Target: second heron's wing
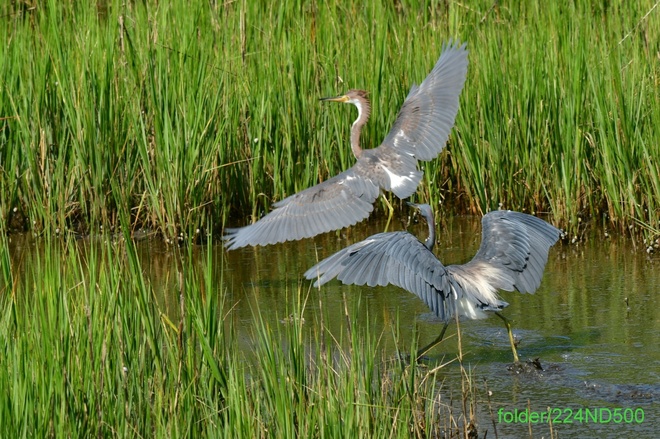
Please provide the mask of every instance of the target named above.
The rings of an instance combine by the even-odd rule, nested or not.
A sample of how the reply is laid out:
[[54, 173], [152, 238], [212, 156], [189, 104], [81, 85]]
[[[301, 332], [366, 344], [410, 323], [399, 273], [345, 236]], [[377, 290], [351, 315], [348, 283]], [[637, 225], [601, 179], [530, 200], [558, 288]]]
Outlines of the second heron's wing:
[[368, 217], [373, 209], [373, 203], [379, 194], [379, 185], [356, 170], [357, 165], [328, 180], [290, 196], [274, 204], [275, 209], [253, 224], [241, 228], [227, 229], [223, 238], [228, 249], [234, 249], [250, 245], [265, 245], [306, 238], [352, 225]]
[[447, 320], [453, 313], [453, 295], [449, 293], [451, 288], [446, 275], [446, 269], [441, 263], [415, 236], [405, 232], [392, 232], [373, 235], [365, 240], [352, 245], [323, 260], [305, 272], [305, 277], [311, 280], [316, 279], [315, 286], [320, 286], [335, 278], [346, 284], [375, 286], [393, 284], [417, 295], [440, 319]]
[[482, 217], [482, 240], [479, 250], [472, 260], [466, 264], [447, 266], [447, 271], [452, 274], [452, 279], [459, 285], [468, 307], [476, 307], [480, 309], [497, 309], [506, 304], [498, 299], [497, 290], [528, 292], [532, 293], [539, 287], [547, 260], [550, 247], [559, 239], [561, 231], [543, 220], [523, 213], [508, 211], [493, 211]]
[[454, 124], [459, 106], [459, 96], [463, 88], [466, 78], [468, 62], [466, 45], [456, 41], [445, 46], [438, 61], [430, 73], [419, 86], [413, 85], [401, 108], [393, 126], [381, 145], [386, 148], [394, 148], [401, 153], [407, 153], [419, 160], [432, 160], [441, 152], [447, 142], [450, 131]]

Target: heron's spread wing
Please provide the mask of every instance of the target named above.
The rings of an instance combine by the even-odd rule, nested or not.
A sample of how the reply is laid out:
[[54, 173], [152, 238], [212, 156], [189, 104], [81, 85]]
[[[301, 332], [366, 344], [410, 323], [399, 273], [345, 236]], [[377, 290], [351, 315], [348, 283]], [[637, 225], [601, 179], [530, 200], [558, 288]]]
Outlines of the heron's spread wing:
[[484, 317], [486, 310], [498, 310], [508, 305], [497, 296], [497, 289], [533, 292], [539, 287], [550, 247], [559, 239], [560, 231], [541, 219], [525, 214], [506, 211], [497, 211], [486, 214], [482, 220], [482, 242], [479, 250], [473, 259], [466, 264], [445, 266], [419, 241], [412, 235], [406, 232], [380, 233], [343, 249], [312, 267], [304, 274], [307, 279], [316, 279], [315, 286], [323, 285], [335, 277], [345, 284], [364, 285], [372, 286], [394, 284], [417, 295], [443, 320], [449, 320], [455, 313], [472, 319]]
[[376, 286], [395, 285], [415, 294], [441, 319], [446, 320], [453, 314], [453, 298], [445, 268], [437, 258], [414, 236], [406, 232], [391, 232], [373, 235], [365, 240], [352, 245], [323, 260], [305, 272], [305, 277], [311, 280], [316, 279], [315, 286], [323, 285], [335, 277], [345, 284]]
[[450, 43], [445, 46], [439, 59], [432, 71], [419, 86], [413, 85], [401, 109], [393, 126], [382, 145], [386, 147], [394, 147], [397, 151], [408, 153], [420, 160], [432, 160], [441, 152], [447, 142], [450, 131], [454, 124], [459, 105], [459, 96], [464, 85], [468, 65], [466, 45], [458, 42]]
[[379, 185], [360, 173], [356, 173], [354, 167], [324, 182], [288, 197], [274, 205], [274, 210], [255, 223], [245, 227], [234, 229], [226, 229], [225, 244], [230, 250], [250, 245], [265, 245], [311, 237], [323, 233], [352, 225], [368, 217], [373, 209], [373, 203], [379, 194]]
[[501, 307], [504, 302], [499, 302], [496, 292], [499, 288], [508, 291], [533, 292], [539, 287], [547, 260], [550, 247], [558, 240], [561, 232], [550, 224], [533, 216], [513, 211], [492, 211], [482, 218], [482, 241], [478, 252], [470, 262], [462, 265], [449, 265], [447, 270], [461, 289], [464, 297], [484, 309]]

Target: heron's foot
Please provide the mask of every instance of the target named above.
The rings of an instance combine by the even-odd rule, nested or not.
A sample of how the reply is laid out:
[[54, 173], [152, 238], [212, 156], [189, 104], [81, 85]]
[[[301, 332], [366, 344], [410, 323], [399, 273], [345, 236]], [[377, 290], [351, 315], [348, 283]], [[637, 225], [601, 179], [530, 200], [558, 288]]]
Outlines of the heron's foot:
[[507, 370], [517, 374], [526, 374], [543, 372], [545, 370], [540, 361], [538, 357], [534, 359], [529, 359], [524, 362], [517, 361], [507, 366]]

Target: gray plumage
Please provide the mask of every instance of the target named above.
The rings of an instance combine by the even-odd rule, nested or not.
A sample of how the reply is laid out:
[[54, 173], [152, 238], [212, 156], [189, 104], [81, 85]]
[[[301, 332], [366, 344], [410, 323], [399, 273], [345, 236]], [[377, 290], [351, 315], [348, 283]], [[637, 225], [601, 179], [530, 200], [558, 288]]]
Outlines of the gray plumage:
[[444, 148], [458, 111], [459, 97], [465, 81], [468, 63], [466, 45], [455, 41], [443, 46], [443, 51], [433, 70], [419, 86], [413, 85], [402, 107], [392, 128], [381, 145], [373, 149], [361, 150], [359, 143], [360, 133], [370, 114], [370, 104], [363, 90], [351, 90], [342, 96], [323, 100], [351, 103], [358, 108], [358, 117], [351, 127], [351, 146], [357, 161], [353, 167], [326, 181], [288, 197], [273, 205], [274, 210], [253, 224], [242, 228], [226, 229], [225, 244], [230, 250], [250, 245], [265, 245], [311, 237], [326, 232], [353, 225], [368, 217], [381, 190], [392, 191], [398, 198], [407, 198], [415, 192], [423, 174], [417, 167], [417, 160], [430, 160], [436, 157]]
[[497, 296], [497, 290], [516, 291], [532, 294], [540, 284], [550, 248], [559, 238], [561, 231], [535, 216], [511, 211], [493, 211], [482, 217], [482, 241], [478, 251], [472, 260], [465, 264], [444, 266], [432, 252], [435, 226], [431, 209], [428, 205], [412, 205], [419, 208], [429, 224], [430, 239], [424, 244], [411, 234], [403, 231], [377, 234], [344, 249], [318, 263], [304, 274], [307, 279], [316, 279], [315, 286], [320, 286], [335, 278], [347, 284], [375, 286], [396, 285], [417, 295], [441, 319], [447, 322], [456, 314], [473, 319], [485, 317], [484, 311], [498, 311], [508, 305]]

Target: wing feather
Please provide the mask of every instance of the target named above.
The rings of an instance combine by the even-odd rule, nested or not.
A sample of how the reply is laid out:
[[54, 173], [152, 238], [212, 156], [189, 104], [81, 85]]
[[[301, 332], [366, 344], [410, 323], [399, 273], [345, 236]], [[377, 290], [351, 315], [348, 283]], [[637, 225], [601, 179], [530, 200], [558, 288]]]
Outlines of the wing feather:
[[466, 43], [450, 42], [444, 46], [440, 57], [433, 69], [420, 85], [413, 85], [392, 127], [382, 144], [391, 147], [398, 151], [412, 154], [419, 160], [432, 160], [441, 152], [447, 142], [450, 131], [454, 124], [459, 105], [459, 97], [465, 82], [468, 65]]
[[324, 182], [286, 198], [274, 204], [274, 210], [253, 224], [241, 228], [227, 229], [223, 238], [228, 249], [234, 249], [250, 245], [265, 245], [311, 237], [323, 233], [353, 225], [369, 216], [373, 208], [373, 203], [379, 195], [379, 188], [377, 183], [361, 173], [356, 173], [354, 167]]
[[371, 286], [393, 284], [417, 295], [440, 319], [449, 320], [455, 313], [470, 318], [480, 318], [485, 316], [484, 311], [501, 309], [508, 305], [497, 296], [497, 289], [532, 293], [539, 287], [547, 260], [549, 249], [558, 239], [561, 232], [546, 222], [530, 215], [507, 211], [495, 211], [484, 216], [482, 220], [482, 241], [478, 252], [470, 262], [462, 265], [452, 265], [445, 267], [424, 244], [408, 232], [394, 232], [377, 234], [350, 246], [321, 261], [304, 273], [307, 279], [316, 279], [315, 286], [323, 285], [336, 277], [345, 284], [366, 285]]
[[417, 295], [440, 319], [447, 319], [453, 314], [446, 273], [442, 264], [416, 237], [406, 232], [392, 232], [373, 235], [365, 240], [352, 245], [323, 260], [305, 272], [305, 278], [312, 280], [316, 279], [314, 286], [320, 286], [335, 278], [346, 284], [375, 286], [396, 285]]
[[482, 240], [479, 250], [472, 260], [466, 264], [447, 266], [447, 270], [461, 287], [464, 296], [475, 306], [480, 306], [485, 309], [501, 307], [504, 303], [499, 300], [497, 290], [516, 291], [533, 293], [540, 285], [550, 248], [559, 238], [561, 231], [543, 220], [523, 213], [508, 211], [493, 211], [484, 216], [482, 220]]

